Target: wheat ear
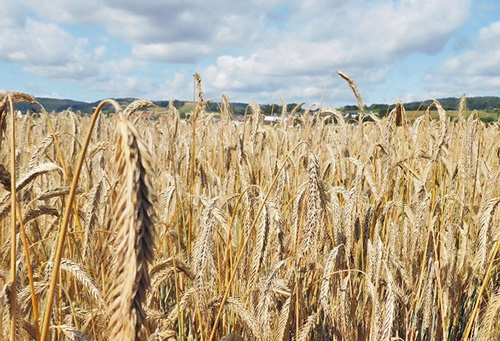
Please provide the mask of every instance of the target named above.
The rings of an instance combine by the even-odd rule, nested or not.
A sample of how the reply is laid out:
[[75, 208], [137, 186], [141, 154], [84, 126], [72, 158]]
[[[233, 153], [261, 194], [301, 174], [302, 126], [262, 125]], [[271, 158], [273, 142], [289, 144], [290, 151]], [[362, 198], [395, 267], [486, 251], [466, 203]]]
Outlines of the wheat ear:
[[61, 259], [61, 269], [73, 275], [89, 292], [99, 305], [103, 304], [102, 296], [100, 290], [97, 288], [92, 279], [80, 266], [80, 265], [68, 259]]
[[301, 341], [305, 341], [309, 339], [309, 335], [311, 332], [316, 323], [316, 318], [317, 320], [318, 313], [316, 312], [309, 316], [306, 321], [301, 327], [299, 331], [298, 332], [297, 340]]
[[342, 71], [338, 71], [338, 75], [344, 79], [348, 84], [356, 98], [358, 103], [359, 117], [359, 125], [361, 129], [364, 116], [364, 105], [362, 99], [362, 98], [356, 85], [354, 81], [349, 75]]
[[500, 202], [500, 198], [491, 198], [486, 204], [482, 212], [480, 222], [480, 227], [478, 239], [478, 249], [476, 255], [477, 267], [480, 274], [483, 270], [487, 260], [488, 252], [487, 247], [489, 242], [488, 237], [490, 229], [492, 219], [496, 208]]
[[140, 100], [136, 100], [128, 105], [125, 109], [123, 113], [126, 117], [128, 117], [137, 111], [138, 109], [151, 106], [155, 106], [154, 105], [150, 100], [138, 99]]
[[115, 155], [116, 171], [118, 175], [118, 186], [113, 218], [112, 227], [115, 234], [115, 244], [117, 258], [111, 271], [112, 284], [108, 292], [108, 308], [110, 315], [109, 327], [110, 331], [110, 338], [114, 340], [128, 340], [137, 339], [145, 316], [145, 312], [142, 307], [150, 281], [148, 273], [148, 265], [153, 259], [154, 218], [153, 203], [156, 195], [148, 176], [152, 173], [150, 153], [134, 127], [123, 115], [119, 115], [116, 127]]
[[[211, 270], [215, 269], [215, 248], [213, 236], [216, 225], [216, 218], [213, 212], [217, 209], [216, 205], [218, 198], [217, 196], [209, 201], [204, 211], [201, 223], [201, 226], [199, 234], [196, 239], [193, 251], [193, 269], [195, 274], [194, 285], [197, 290], [197, 297], [203, 297], [207, 275]], [[205, 302], [198, 302], [203, 304]]]
[[464, 119], [464, 115], [466, 108], [466, 94], [462, 94], [462, 95], [460, 98], [458, 106], [458, 119], [460, 123], [462, 123]]
[[500, 309], [500, 294], [497, 290], [497, 292], [493, 294], [488, 303], [487, 309], [481, 322], [481, 332], [479, 336], [479, 340], [483, 341], [498, 339], [498, 313]]

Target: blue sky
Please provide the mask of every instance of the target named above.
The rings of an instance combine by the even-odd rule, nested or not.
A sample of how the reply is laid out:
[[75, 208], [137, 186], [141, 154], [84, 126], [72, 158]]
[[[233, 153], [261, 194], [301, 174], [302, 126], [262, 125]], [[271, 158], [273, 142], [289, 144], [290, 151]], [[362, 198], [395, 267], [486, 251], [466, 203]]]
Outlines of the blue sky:
[[0, 17], [0, 89], [26, 92], [34, 95], [90, 101], [111, 97], [132, 97], [165, 100], [173, 99], [188, 100], [193, 96], [193, 73], [201, 74], [205, 97], [218, 101], [224, 93], [234, 102], [280, 103], [282, 97], [288, 102], [320, 103], [325, 85], [329, 81], [323, 105], [338, 106], [357, 103], [344, 80], [334, 74], [328, 79], [331, 71], [342, 70], [355, 80], [365, 103], [394, 103], [398, 98], [408, 101], [445, 97], [500, 95], [500, 0], [404, 0], [396, 1], [374, 0], [212, 0], [92, 0], [80, 1], [58, 0], [0, 0], [2, 7]]

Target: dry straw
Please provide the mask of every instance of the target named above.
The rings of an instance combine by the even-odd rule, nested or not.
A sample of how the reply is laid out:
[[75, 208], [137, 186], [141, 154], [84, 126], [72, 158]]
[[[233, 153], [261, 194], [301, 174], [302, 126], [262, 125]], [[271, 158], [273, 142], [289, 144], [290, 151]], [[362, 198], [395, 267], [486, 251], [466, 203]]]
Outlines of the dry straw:
[[[400, 102], [386, 117], [370, 116], [373, 121], [351, 122], [337, 109], [291, 108], [283, 99], [282, 118], [293, 118], [293, 124], [264, 125], [261, 107], [253, 102], [245, 123], [232, 122], [230, 101], [223, 96], [219, 122], [201, 94], [201, 80], [197, 78], [199, 97], [190, 118], [181, 118], [173, 100], [168, 110], [154, 109], [160, 120], [149, 120], [135, 113], [150, 101], [133, 102], [124, 115], [115, 101], [104, 101], [92, 117], [75, 114], [32, 116], [10, 122], [8, 98], [0, 96], [2, 144], [0, 154], [0, 264], [0, 338], [35, 339], [157, 339], [329, 340], [404, 339], [490, 340], [498, 338], [500, 233], [498, 125], [481, 123], [478, 113], [469, 114], [465, 96], [457, 102], [457, 113], [435, 101], [415, 120]], [[342, 73], [357, 98], [361, 110], [363, 105], [353, 78]], [[105, 103], [114, 105], [117, 115], [99, 116]], [[25, 133], [27, 143], [21, 144], [10, 136]], [[65, 157], [79, 153], [78, 161]], [[11, 95], [28, 101], [28, 96]]]

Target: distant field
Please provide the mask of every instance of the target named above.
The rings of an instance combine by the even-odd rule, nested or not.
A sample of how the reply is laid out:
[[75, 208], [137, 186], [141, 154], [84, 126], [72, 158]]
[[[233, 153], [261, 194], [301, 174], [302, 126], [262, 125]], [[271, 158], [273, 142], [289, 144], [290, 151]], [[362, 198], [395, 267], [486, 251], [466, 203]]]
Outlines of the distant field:
[[[496, 121], [498, 120], [498, 113], [489, 112], [481, 111], [476, 111], [479, 118], [483, 120]], [[406, 111], [407, 117], [410, 122], [414, 121], [418, 117], [424, 114], [424, 111]], [[449, 117], [456, 119], [458, 116], [458, 111], [452, 111], [448, 110], [446, 112]], [[438, 113], [435, 109], [430, 111], [430, 116], [435, 119], [439, 117]], [[468, 117], [473, 111], [466, 111], [463, 113], [464, 117]]]
[[[490, 111], [475, 111], [475, 114], [482, 120], [486, 122], [494, 122], [498, 121], [498, 113]], [[418, 117], [424, 115], [425, 111], [423, 110], [408, 110], [406, 112], [406, 116], [409, 123], [411, 123]], [[190, 114], [193, 112], [195, 105], [191, 102], [186, 102], [182, 107], [178, 108], [178, 112], [183, 116]], [[165, 108], [152, 108], [148, 111], [160, 114], [167, 114], [169, 111]], [[458, 119], [458, 111], [454, 110], [448, 110], [447, 113], [448, 116], [454, 119]], [[439, 116], [437, 110], [431, 110], [430, 115], [433, 119], [437, 119]], [[466, 119], [473, 111], [464, 111], [463, 114]], [[214, 114], [218, 114], [217, 112], [213, 112]], [[278, 114], [281, 115], [281, 110]]]

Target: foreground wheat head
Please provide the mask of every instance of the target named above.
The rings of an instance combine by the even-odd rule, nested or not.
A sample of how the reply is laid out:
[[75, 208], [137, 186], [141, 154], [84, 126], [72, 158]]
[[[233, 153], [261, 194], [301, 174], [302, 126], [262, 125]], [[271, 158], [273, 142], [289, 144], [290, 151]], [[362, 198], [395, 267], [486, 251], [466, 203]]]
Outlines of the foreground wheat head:
[[[0, 163], [0, 340], [8, 340], [12, 335], [19, 340], [39, 339], [42, 321], [47, 316], [49, 338], [56, 340], [217, 340], [221, 339], [268, 340], [497, 340], [500, 335], [499, 311], [500, 191], [500, 129], [497, 123], [486, 125], [466, 109], [466, 97], [461, 98], [458, 119], [452, 119], [436, 100], [414, 122], [409, 122], [401, 102], [385, 117], [370, 116], [352, 125], [337, 109], [304, 110], [293, 124], [264, 125], [258, 104], [250, 105], [244, 124], [235, 124], [227, 96], [223, 96], [219, 122], [215, 121], [200, 93], [200, 102], [191, 118], [182, 120], [172, 104], [161, 121], [142, 120], [135, 110], [151, 102], [135, 102], [121, 114], [97, 117], [70, 212], [66, 240], [60, 259], [56, 258], [59, 230], [77, 169], [75, 162], [92, 119], [67, 111], [57, 116], [27, 116], [10, 121], [9, 104], [2, 102]], [[57, 261], [59, 268], [51, 314], [43, 313]], [[11, 146], [12, 129], [27, 142]], [[344, 75], [359, 101], [361, 97], [351, 78]], [[284, 110], [281, 117], [293, 117], [300, 109]], [[15, 287], [10, 276], [15, 268]], [[14, 217], [12, 201], [18, 209]]]
[[127, 120], [125, 116], [120, 114], [116, 122], [114, 162], [116, 166], [116, 183], [117, 187], [115, 201], [112, 206], [113, 214], [111, 225], [113, 236], [112, 257], [110, 261], [110, 272], [109, 277], [114, 279], [109, 285], [108, 294], [110, 321], [110, 334], [112, 339], [119, 340], [131, 340], [137, 338], [145, 318], [145, 312], [143, 306], [150, 283], [148, 271], [148, 265], [153, 259], [154, 231], [154, 214], [153, 203], [155, 199], [155, 193], [150, 180], [152, 173], [151, 157], [147, 147], [132, 124]]

